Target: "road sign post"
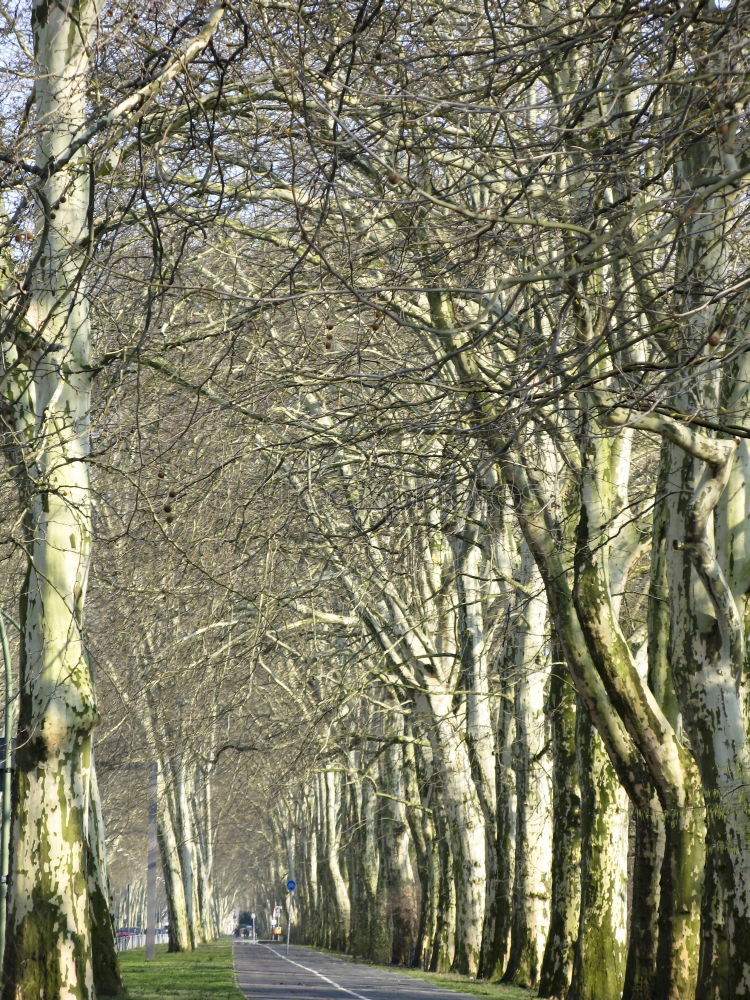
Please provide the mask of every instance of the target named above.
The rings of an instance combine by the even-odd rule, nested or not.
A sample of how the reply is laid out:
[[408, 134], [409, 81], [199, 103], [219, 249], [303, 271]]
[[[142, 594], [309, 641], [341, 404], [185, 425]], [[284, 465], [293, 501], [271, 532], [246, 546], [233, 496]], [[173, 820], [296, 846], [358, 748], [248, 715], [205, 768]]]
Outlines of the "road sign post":
[[296, 886], [295, 880], [289, 879], [286, 884], [287, 889], [289, 893], [288, 908], [287, 930], [286, 953], [288, 957], [289, 952], [290, 934], [292, 917], [293, 897]]

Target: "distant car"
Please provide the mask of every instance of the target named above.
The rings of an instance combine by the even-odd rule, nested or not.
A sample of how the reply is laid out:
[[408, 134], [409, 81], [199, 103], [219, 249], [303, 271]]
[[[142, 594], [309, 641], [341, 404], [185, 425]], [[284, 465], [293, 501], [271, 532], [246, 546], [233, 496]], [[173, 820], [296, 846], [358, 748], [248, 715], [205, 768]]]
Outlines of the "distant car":
[[118, 937], [126, 937], [130, 936], [139, 935], [143, 933], [140, 927], [126, 927], [118, 929], [116, 933]]

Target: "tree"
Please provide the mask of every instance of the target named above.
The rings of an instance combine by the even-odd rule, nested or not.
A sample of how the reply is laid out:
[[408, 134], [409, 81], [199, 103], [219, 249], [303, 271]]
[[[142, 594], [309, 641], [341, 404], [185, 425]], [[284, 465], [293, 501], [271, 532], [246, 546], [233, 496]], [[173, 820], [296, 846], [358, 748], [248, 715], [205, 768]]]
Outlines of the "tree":
[[83, 621], [92, 537], [90, 474], [90, 423], [93, 368], [87, 273], [93, 240], [91, 210], [94, 203], [92, 139], [106, 131], [109, 144], [116, 133], [208, 43], [223, 10], [212, 11], [206, 26], [177, 56], [168, 57], [156, 76], [105, 112], [88, 110], [88, 94], [99, 8], [95, 2], [60, 6], [41, 1], [31, 11], [34, 71], [35, 162], [19, 162], [30, 191], [14, 212], [14, 234], [34, 243], [30, 254], [5, 267], [4, 322], [4, 385], [7, 427], [11, 431], [23, 491], [25, 542], [28, 565], [22, 596], [23, 641], [8, 940], [5, 959], [4, 996], [86, 997], [120, 990], [101, 841], [102, 833], [90, 741], [98, 716]]

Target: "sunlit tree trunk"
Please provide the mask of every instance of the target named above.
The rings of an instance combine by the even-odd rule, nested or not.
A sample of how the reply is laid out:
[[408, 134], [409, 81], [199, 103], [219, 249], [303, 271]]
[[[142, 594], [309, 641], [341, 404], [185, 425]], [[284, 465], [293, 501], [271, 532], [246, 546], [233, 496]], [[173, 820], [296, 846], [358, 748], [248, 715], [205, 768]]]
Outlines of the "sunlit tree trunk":
[[499, 912], [502, 903], [504, 866], [497, 849], [498, 824], [497, 751], [494, 712], [490, 690], [490, 670], [488, 658], [486, 608], [492, 585], [491, 564], [485, 557], [479, 543], [480, 537], [486, 538], [490, 529], [485, 504], [472, 495], [466, 502], [465, 521], [454, 537], [453, 551], [456, 579], [455, 585], [458, 610], [459, 653], [463, 672], [463, 686], [466, 690], [466, 719], [467, 745], [479, 802], [481, 806], [485, 834], [486, 884], [482, 946], [477, 972], [484, 976], [492, 975], [499, 965], [498, 944], [498, 921], [503, 919]]
[[180, 868], [186, 905], [191, 949], [197, 947], [203, 939], [198, 902], [195, 857], [195, 847], [191, 814], [187, 787], [188, 775], [185, 761], [179, 758], [172, 764], [171, 771], [174, 785], [170, 801], [173, 807], [173, 824], [180, 860]]
[[551, 789], [547, 743], [545, 701], [549, 670], [546, 593], [531, 552], [525, 543], [522, 548], [520, 581], [523, 592], [519, 619], [516, 624], [515, 693], [515, 742], [514, 765], [516, 780], [516, 817], [515, 870], [510, 954], [504, 980], [530, 987], [537, 986], [549, 927], [550, 879], [552, 866]]
[[391, 927], [390, 961], [395, 964], [409, 964], [413, 956], [416, 943], [417, 925], [417, 904], [415, 879], [410, 858], [410, 837], [405, 805], [404, 758], [402, 747], [404, 732], [403, 716], [397, 714], [388, 728], [402, 739], [385, 751], [382, 771], [384, 780], [382, 784], [385, 794], [382, 804], [383, 846], [384, 850], [383, 865], [386, 878], [388, 909]]
[[[73, 8], [38, 1], [32, 9], [35, 67], [35, 106], [39, 126], [36, 159], [41, 180], [36, 192], [38, 260], [17, 326], [15, 357], [5, 356], [15, 367], [15, 382], [25, 381], [25, 391], [9, 401], [27, 411], [15, 421], [27, 435], [20, 443], [26, 482], [28, 571], [23, 596], [23, 638], [15, 808], [4, 995], [9, 998], [87, 998], [93, 995], [92, 914], [87, 886], [97, 878], [87, 843], [92, 797], [91, 732], [97, 721], [95, 697], [82, 631], [91, 539], [91, 502], [89, 480], [90, 327], [83, 277], [91, 189], [83, 152], [71, 154], [71, 141], [85, 120], [87, 88], [97, 5], [87, 1]], [[114, 947], [102, 918], [97, 886], [96, 927], [103, 949]], [[104, 961], [117, 983], [115, 956]]]
[[457, 971], [475, 975], [479, 965], [483, 930], [486, 883], [486, 852], [484, 819], [472, 774], [465, 734], [460, 718], [456, 718], [450, 695], [435, 690], [428, 695], [417, 694], [417, 704], [423, 706], [423, 717], [428, 730], [434, 761], [438, 771], [441, 799], [449, 831], [456, 899], [456, 939], [454, 965]]
[[307, 903], [307, 918], [305, 931], [306, 937], [314, 943], [319, 943], [318, 936], [319, 891], [318, 868], [318, 835], [315, 808], [316, 798], [314, 792], [307, 795], [307, 800], [305, 804], [306, 834], [304, 846], [306, 862], [305, 867], [306, 877], [303, 881], [303, 890]]
[[430, 881], [434, 888], [434, 926], [430, 950], [426, 959], [427, 968], [431, 971], [448, 971], [453, 967], [456, 935], [456, 897], [449, 832], [440, 793], [439, 776], [435, 769], [430, 745], [420, 747], [418, 758], [422, 769], [423, 800], [429, 811], [424, 814], [426, 843], [433, 846], [429, 854], [430, 866]]
[[[694, 575], [691, 556], [676, 549], [671, 555], [672, 569], [670, 576], [673, 617], [673, 653], [675, 684], [683, 710], [682, 715], [700, 771], [706, 807], [707, 852], [701, 926], [699, 990], [711, 1000], [725, 1000], [750, 989], [750, 769], [744, 692], [736, 680], [744, 668], [743, 625], [730, 606], [717, 607], [719, 642], [715, 642], [716, 626], [700, 627], [704, 614], [710, 623], [712, 617], [707, 611], [705, 593]], [[668, 540], [678, 529], [684, 538], [684, 523], [691, 520], [690, 501], [696, 477], [691, 456], [678, 452], [674, 457], [670, 488], [678, 481], [680, 493], [672, 500]], [[698, 556], [707, 574], [715, 557], [708, 544]], [[722, 577], [716, 577], [717, 591]], [[722, 595], [713, 593], [718, 603]], [[688, 538], [695, 533], [688, 528]]]
[[[624, 779], [635, 796], [648, 786], [644, 767], [608, 696], [585, 640], [561, 554], [554, 539], [562, 534], [535, 505], [543, 485], [516, 468], [508, 478], [527, 541], [536, 558], [545, 583], [554, 625], [582, 703], [578, 715], [584, 711], [595, 720], [597, 729], [605, 738], [606, 748], [618, 770], [616, 775], [597, 736], [583, 729], [584, 721], [579, 723], [579, 779], [581, 786], [582, 818], [581, 907], [571, 993], [578, 1000], [578, 991], [592, 989], [592, 993], [580, 992], [581, 997], [619, 998], [623, 983], [626, 936], [625, 892], [627, 839], [627, 809], [620, 784]], [[588, 770], [584, 774], [580, 768], [583, 763]]]
[[164, 769], [160, 764], [158, 771], [157, 784], [157, 835], [161, 858], [169, 916], [169, 951], [176, 952], [191, 950], [191, 940], [187, 901], [185, 897], [184, 884], [180, 854], [173, 821], [173, 812], [169, 802], [170, 790], [166, 788]]
[[581, 911], [570, 994], [571, 1000], [618, 1000], [622, 993], [625, 969], [627, 937], [627, 891], [628, 810], [627, 799], [599, 738], [585, 713], [578, 711], [578, 767], [581, 791]]
[[[673, 439], [668, 484], [669, 491], [666, 546], [672, 617], [671, 650], [674, 681], [687, 733], [700, 770], [707, 811], [707, 859], [701, 937], [699, 992], [712, 1000], [750, 993], [750, 750], [748, 736], [746, 621], [750, 586], [750, 553], [746, 539], [750, 491], [750, 452], [745, 441], [718, 440], [699, 449]], [[690, 317], [682, 331], [681, 353], [705, 358], [704, 378], [696, 387], [678, 381], [679, 407], [693, 413], [696, 406], [709, 406], [712, 412], [731, 412], [733, 420], [746, 424], [750, 406], [747, 378], [750, 368], [743, 350], [722, 369], [712, 364], [712, 340], [728, 338], [724, 347], [730, 352], [745, 339], [738, 326], [727, 329], [721, 308], [712, 297], [732, 279], [728, 241], [738, 201], [733, 189], [700, 200], [700, 212], [691, 212], [683, 232], [678, 263], [681, 282], [678, 304]], [[711, 130], [687, 133], [677, 165], [675, 185], [697, 201], [706, 176], [723, 174], [732, 160], [738, 122], [729, 107]], [[724, 57], [704, 34], [700, 45], [719, 72], [724, 70]], [[704, 107], [712, 106], [714, 92], [708, 89], [699, 96]], [[746, 322], [747, 304], [741, 304]]]
[[213, 883], [213, 855], [211, 803], [211, 777], [199, 764], [192, 768], [191, 792], [189, 796], [189, 803], [194, 836], [196, 868], [196, 884], [198, 907], [204, 940], [215, 940], [219, 934]]
[[339, 818], [340, 802], [336, 772], [327, 769], [320, 779], [322, 783], [321, 796], [325, 808], [324, 819], [325, 838], [324, 843], [326, 868], [331, 890], [331, 895], [328, 903], [331, 919], [332, 947], [343, 951], [347, 950], [350, 934], [351, 907], [349, 893], [340, 864], [340, 832]]
[[390, 958], [390, 924], [386, 918], [385, 894], [378, 891], [382, 863], [379, 833], [377, 784], [375, 778], [377, 766], [367, 762], [368, 747], [359, 755], [359, 761], [350, 760], [350, 773], [358, 772], [350, 794], [353, 800], [352, 821], [352, 876], [351, 885], [352, 926], [351, 943], [352, 952], [378, 962], [388, 962]]

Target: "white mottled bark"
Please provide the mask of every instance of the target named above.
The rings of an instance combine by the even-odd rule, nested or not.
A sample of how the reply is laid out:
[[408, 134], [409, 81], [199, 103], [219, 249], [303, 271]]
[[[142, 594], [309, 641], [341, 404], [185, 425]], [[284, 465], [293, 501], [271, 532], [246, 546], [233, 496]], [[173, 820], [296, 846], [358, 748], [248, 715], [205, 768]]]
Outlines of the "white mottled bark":
[[163, 767], [160, 764], [158, 772], [157, 793], [158, 797], [157, 818], [157, 833], [161, 857], [169, 915], [169, 950], [174, 952], [191, 950], [190, 928], [179, 848], [173, 822], [173, 810], [169, 804], [170, 792], [165, 786]]
[[[410, 836], [405, 804], [404, 759], [401, 743], [388, 747], [384, 756], [382, 773], [383, 779], [382, 785], [387, 794], [382, 803], [384, 862], [388, 900], [388, 911], [392, 930], [389, 960], [395, 964], [408, 964], [414, 952], [417, 934], [417, 905], [415, 878], [410, 858]], [[393, 722], [396, 731], [402, 738], [404, 733], [403, 716], [397, 715]]]
[[189, 800], [194, 838], [196, 866], [196, 885], [198, 901], [198, 909], [204, 940], [215, 940], [219, 934], [219, 924], [213, 884], [213, 855], [211, 793], [211, 777], [201, 766], [194, 766], [192, 770], [192, 790]]
[[[307, 912], [315, 918], [315, 928], [319, 926], [318, 918], [319, 906], [318, 861], [318, 837], [315, 808], [315, 794], [310, 794], [306, 803], [306, 833], [304, 849], [307, 862], [306, 867], [306, 877], [304, 881], [304, 891], [308, 906]], [[315, 936], [313, 940], [318, 940]]]
[[340, 803], [337, 786], [337, 776], [334, 771], [328, 770], [321, 776], [322, 788], [322, 800], [324, 804], [324, 825], [325, 837], [324, 841], [325, 859], [331, 890], [330, 906], [331, 914], [332, 946], [340, 950], [346, 950], [350, 934], [351, 908], [349, 893], [340, 865], [340, 826], [338, 820], [338, 814]]
[[552, 862], [552, 793], [547, 745], [545, 702], [550, 666], [546, 595], [540, 575], [528, 546], [523, 543], [520, 578], [525, 594], [516, 626], [515, 691], [515, 723], [514, 766], [516, 778], [516, 838], [511, 949], [505, 978], [518, 984], [531, 987], [537, 985], [549, 926], [549, 910]]
[[419, 693], [415, 702], [422, 710], [432, 750], [434, 764], [438, 770], [442, 800], [450, 835], [456, 896], [456, 940], [454, 965], [458, 970], [476, 974], [480, 957], [484, 916], [486, 884], [486, 851], [484, 819], [475, 784], [472, 778], [471, 765], [463, 726], [454, 714], [451, 695], [436, 691], [426, 695]]
[[[90, 342], [88, 306], [81, 276], [90, 192], [85, 160], [77, 154], [59, 171], [50, 171], [37, 189], [39, 262], [33, 273], [23, 318], [18, 320], [17, 349], [5, 357], [14, 366], [16, 425], [24, 436], [18, 442], [24, 466], [27, 501], [28, 576], [25, 589], [16, 814], [14, 824], [5, 995], [32, 1000], [53, 995], [68, 1000], [91, 997], [94, 988], [89, 912], [86, 838], [91, 797], [90, 742], [97, 715], [92, 679], [84, 648], [82, 619], [89, 565], [91, 533], [91, 504], [87, 461], [89, 456]], [[38, 134], [36, 161], [41, 172], [67, 153], [71, 139], [84, 120], [92, 37], [97, 11], [96, 2], [85, 2], [72, 9], [42, 1], [32, 7]]]

